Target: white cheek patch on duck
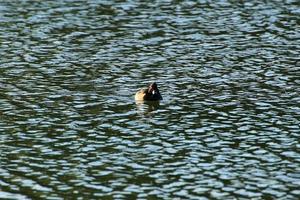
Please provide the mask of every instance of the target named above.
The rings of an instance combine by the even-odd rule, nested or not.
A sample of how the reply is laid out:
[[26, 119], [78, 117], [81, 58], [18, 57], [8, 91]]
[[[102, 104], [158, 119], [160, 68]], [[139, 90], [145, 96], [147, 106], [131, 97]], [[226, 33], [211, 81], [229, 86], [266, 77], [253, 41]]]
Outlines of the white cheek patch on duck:
[[153, 90], [152, 93], [153, 95], [157, 93]]

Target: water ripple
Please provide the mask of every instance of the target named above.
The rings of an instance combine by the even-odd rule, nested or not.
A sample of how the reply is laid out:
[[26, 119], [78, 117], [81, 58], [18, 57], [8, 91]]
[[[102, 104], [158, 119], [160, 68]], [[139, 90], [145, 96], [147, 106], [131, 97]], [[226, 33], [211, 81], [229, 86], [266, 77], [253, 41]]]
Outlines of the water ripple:
[[[37, 2], [29, 0], [20, 2], [3, 1], [0, 7], [1, 38], [0, 87], [1, 94], [0, 103], [0, 144], [1, 159], [0, 176], [0, 199], [63, 199], [67, 198], [140, 199], [150, 198], [173, 199], [230, 199], [234, 198], [259, 199], [298, 199], [300, 192], [299, 161], [299, 124], [300, 117], [299, 100], [299, 5], [298, 1], [275, 2], [181, 1], [128, 2], [114, 1], [104, 2], [94, 1], [45, 1]], [[133, 96], [137, 89], [148, 85], [152, 80], [157, 82], [164, 99], [159, 103], [134, 103]]]

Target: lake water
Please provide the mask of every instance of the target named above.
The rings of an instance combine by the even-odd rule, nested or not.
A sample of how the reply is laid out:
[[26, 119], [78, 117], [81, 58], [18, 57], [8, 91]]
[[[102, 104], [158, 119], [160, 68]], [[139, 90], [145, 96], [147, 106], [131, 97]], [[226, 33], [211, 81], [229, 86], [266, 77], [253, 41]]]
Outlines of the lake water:
[[[208, 0], [190, 1], [130, 1], [64, 0], [60, 1], [2, 0], [0, 4], [0, 149], [0, 199], [204, 199], [300, 199], [300, 193], [300, 30], [300, 4], [298, 0], [248, 1], [212, 1]], [[146, 86], [153, 81], [157, 83], [164, 99], [159, 104], [134, 102], [134, 95], [137, 90]]]

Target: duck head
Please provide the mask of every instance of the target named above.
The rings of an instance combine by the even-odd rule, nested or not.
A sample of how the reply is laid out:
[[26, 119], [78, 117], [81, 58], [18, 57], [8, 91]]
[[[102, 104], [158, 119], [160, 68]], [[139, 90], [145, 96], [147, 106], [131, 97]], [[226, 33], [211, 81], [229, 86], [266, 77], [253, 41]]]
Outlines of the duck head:
[[155, 100], [162, 100], [162, 98], [159, 91], [156, 83], [154, 82], [155, 83], [151, 83], [148, 88], [148, 94], [150, 94], [152, 99]]
[[155, 83], [151, 83], [148, 88], [148, 93], [152, 94], [153, 95], [160, 93], [159, 92], [158, 88], [156, 83], [154, 82]]

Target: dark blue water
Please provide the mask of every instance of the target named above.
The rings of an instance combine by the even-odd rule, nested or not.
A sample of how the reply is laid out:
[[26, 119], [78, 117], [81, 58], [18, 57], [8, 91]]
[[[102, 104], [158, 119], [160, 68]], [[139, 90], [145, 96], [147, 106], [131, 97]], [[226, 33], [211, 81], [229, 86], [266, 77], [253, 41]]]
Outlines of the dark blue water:
[[[7, 199], [285, 199], [300, 199], [300, 154], [299, 150], [300, 122], [300, 5], [298, 1], [148, 1], [84, 1], [80, 0], [48, 1], [0, 1], [0, 199]], [[134, 102], [134, 95], [136, 91], [153, 81], [157, 82], [164, 99], [159, 104]]]

